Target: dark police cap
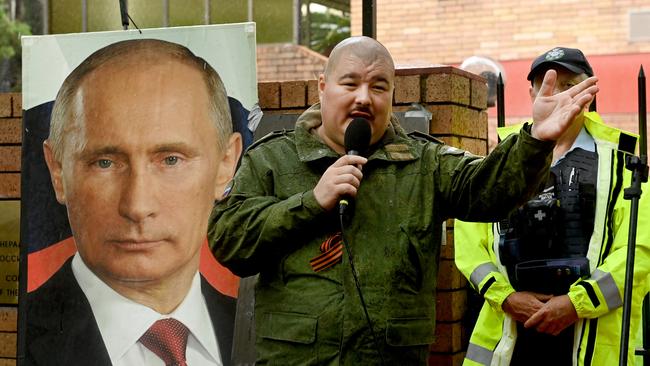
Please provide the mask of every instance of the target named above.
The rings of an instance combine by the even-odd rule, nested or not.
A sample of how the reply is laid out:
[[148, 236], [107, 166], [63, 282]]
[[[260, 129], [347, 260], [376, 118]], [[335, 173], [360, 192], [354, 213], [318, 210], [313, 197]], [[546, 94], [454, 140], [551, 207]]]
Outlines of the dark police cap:
[[535, 59], [532, 64], [531, 69], [527, 77], [528, 80], [532, 81], [537, 74], [559, 65], [577, 74], [585, 73], [589, 76], [593, 76], [593, 72], [591, 67], [581, 50], [572, 48], [557, 47], [548, 51]]

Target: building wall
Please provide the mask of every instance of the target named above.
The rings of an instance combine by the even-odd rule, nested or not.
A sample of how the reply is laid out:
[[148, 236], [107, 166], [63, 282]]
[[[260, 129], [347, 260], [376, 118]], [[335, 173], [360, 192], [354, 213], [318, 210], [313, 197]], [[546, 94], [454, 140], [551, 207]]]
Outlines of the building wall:
[[[540, 54], [557, 46], [580, 48], [586, 55], [599, 79], [598, 110], [606, 123], [631, 132], [638, 132], [637, 81], [638, 68], [643, 64], [646, 71], [650, 69], [650, 3], [646, 0], [497, 0], [376, 0], [377, 39], [389, 49], [397, 64], [444, 64], [457, 65], [470, 56], [487, 56], [500, 62], [505, 70], [505, 111], [507, 123], [530, 118], [531, 105], [526, 77], [533, 59]], [[353, 35], [361, 34], [362, 18], [361, 14], [362, 0], [351, 0], [351, 22]], [[635, 22], [635, 29], [646, 33], [646, 39], [630, 40], [630, 12], [644, 12], [645, 22]], [[490, 139], [495, 142], [494, 123], [490, 123]], [[492, 107], [489, 111], [492, 121], [496, 120], [496, 110]]]
[[[485, 80], [475, 75], [450, 67], [398, 70], [394, 98], [394, 111], [408, 110], [412, 103], [421, 103], [433, 114], [428, 132], [451, 145], [462, 148], [477, 154], [485, 154], [487, 150], [487, 115], [486, 111], [487, 91]], [[436, 343], [432, 345], [429, 364], [442, 366], [461, 365], [468, 334], [463, 326], [467, 299], [466, 280], [454, 265], [453, 220], [447, 220], [446, 243], [441, 249], [438, 280]], [[21, 129], [21, 94], [0, 94], [0, 200], [20, 200], [20, 145], [22, 136]], [[258, 83], [259, 104], [266, 114], [300, 113], [318, 100], [317, 82], [314, 77], [308, 80]], [[16, 366], [17, 308], [12, 306], [0, 306], [0, 366]]]
[[[650, 10], [650, 3], [646, 0], [500, 0], [496, 1], [478, 0], [377, 0], [377, 37], [391, 52], [398, 63], [422, 62], [427, 63], [455, 64], [472, 55], [488, 56], [501, 61], [524, 59], [531, 59], [545, 50], [557, 45], [578, 46], [588, 55], [635, 53], [650, 53], [650, 39], [634, 42], [628, 40], [629, 12], [635, 10]], [[352, 34], [361, 34], [361, 0], [351, 0], [351, 16]]]
[[257, 46], [257, 78], [258, 82], [301, 80], [317, 79], [319, 74], [323, 71], [328, 58], [303, 46], [290, 43], [274, 43], [272, 44], [261, 44]]

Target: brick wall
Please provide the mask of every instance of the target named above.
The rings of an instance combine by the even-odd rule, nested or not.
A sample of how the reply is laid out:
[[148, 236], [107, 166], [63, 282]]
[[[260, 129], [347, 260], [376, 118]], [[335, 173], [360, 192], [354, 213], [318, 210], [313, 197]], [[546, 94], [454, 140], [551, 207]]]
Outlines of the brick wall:
[[[470, 151], [476, 154], [485, 154], [487, 150], [487, 115], [486, 111], [487, 88], [484, 78], [447, 66], [427, 68], [398, 70], [394, 98], [394, 110], [401, 111], [408, 109], [412, 103], [420, 103], [433, 113], [429, 132], [450, 144]], [[448, 220], [446, 234], [447, 240], [441, 251], [438, 285], [436, 342], [431, 348], [430, 365], [461, 365], [468, 334], [462, 326], [466, 305], [466, 281], [454, 265], [453, 221]], [[21, 112], [20, 94], [0, 94], [0, 199], [20, 199], [20, 170]], [[301, 112], [318, 100], [317, 81], [313, 80], [278, 82], [262, 82], [258, 84], [259, 103], [265, 114]], [[0, 307], [0, 366], [15, 365], [17, 308], [13, 307]]]
[[301, 80], [316, 79], [323, 69], [328, 58], [303, 46], [292, 44], [261, 44], [257, 46], [257, 73], [258, 81], [264, 82], [271, 81]]
[[[498, 60], [531, 59], [542, 51], [558, 45], [579, 47], [588, 55], [635, 53], [650, 52], [650, 40], [632, 42], [628, 40], [629, 24], [629, 12], [633, 10], [650, 10], [650, 3], [646, 0], [595, 0], [591, 1], [569, 0], [511, 0], [489, 1], [459, 0], [377, 0], [377, 37], [390, 51], [397, 63], [412, 63], [416, 62], [453, 64], [462, 62], [466, 58], [473, 55], [488, 56]], [[351, 0], [351, 15], [352, 35], [361, 34], [361, 12], [362, 0]]]
[[[475, 154], [484, 154], [487, 150], [487, 115], [485, 111], [487, 98], [487, 89], [484, 78], [449, 66], [398, 69], [395, 84], [393, 111], [407, 111], [412, 103], [422, 103], [432, 114], [430, 133], [451, 145], [463, 148]], [[299, 113], [318, 100], [318, 91], [317, 80], [310, 80], [279, 82], [259, 82], [258, 87], [259, 103], [265, 114]]]
[[[0, 200], [20, 200], [20, 163], [21, 121], [21, 114], [22, 110], [21, 95], [16, 93], [0, 94]], [[0, 366], [15, 365], [16, 350], [17, 312], [17, 307], [5, 306], [0, 306]]]

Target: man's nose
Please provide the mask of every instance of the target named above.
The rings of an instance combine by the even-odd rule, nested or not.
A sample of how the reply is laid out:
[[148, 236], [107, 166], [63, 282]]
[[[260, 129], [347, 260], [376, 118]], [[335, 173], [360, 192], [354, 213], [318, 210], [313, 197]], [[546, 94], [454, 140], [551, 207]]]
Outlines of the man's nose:
[[361, 105], [366, 106], [370, 104], [370, 91], [368, 86], [366, 85], [361, 85], [360, 87], [356, 89], [355, 100], [356, 105]]
[[155, 216], [158, 208], [158, 203], [156, 198], [155, 187], [153, 183], [152, 174], [147, 172], [145, 167], [132, 167], [122, 181], [122, 185], [121, 195], [119, 203], [119, 214], [131, 221], [139, 223], [149, 217]]

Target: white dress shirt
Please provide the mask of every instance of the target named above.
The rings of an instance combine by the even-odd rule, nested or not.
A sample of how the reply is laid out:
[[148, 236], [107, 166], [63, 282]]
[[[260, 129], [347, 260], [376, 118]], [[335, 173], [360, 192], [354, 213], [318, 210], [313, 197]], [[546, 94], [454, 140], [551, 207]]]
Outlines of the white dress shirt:
[[584, 126], [583, 126], [573, 143], [569, 150], [568, 150], [561, 156], [555, 161], [551, 164], [551, 168], [560, 163], [559, 162], [566, 157], [566, 155], [577, 148], [580, 148], [586, 151], [592, 152], [596, 152], [596, 147], [594, 138], [590, 135]]
[[180, 321], [189, 329], [189, 333], [186, 352], [187, 365], [192, 366], [215, 365], [222, 366], [221, 358], [214, 329], [218, 324], [212, 324], [204, 297], [201, 292], [201, 282], [199, 272], [195, 274], [188, 294], [178, 307], [171, 314], [163, 315], [158, 313], [152, 309], [124, 297], [116, 292], [97, 277], [86, 265], [77, 252], [72, 260], [72, 267], [73, 273], [89, 302], [96, 321], [113, 366], [131, 366], [138, 365], [155, 366], [164, 366], [164, 362], [152, 352], [138, 341], [151, 325], [158, 320], [171, 317]]

